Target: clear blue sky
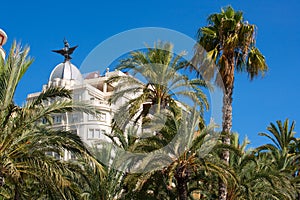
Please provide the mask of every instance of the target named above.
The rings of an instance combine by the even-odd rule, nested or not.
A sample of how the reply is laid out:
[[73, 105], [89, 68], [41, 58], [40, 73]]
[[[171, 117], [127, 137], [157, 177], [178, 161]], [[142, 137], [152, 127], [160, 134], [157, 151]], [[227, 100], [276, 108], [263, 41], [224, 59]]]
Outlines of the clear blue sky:
[[[51, 71], [55, 65], [62, 61], [61, 57], [54, 54], [49, 50], [61, 48], [63, 37], [67, 38], [71, 45], [80, 45], [74, 54], [72, 62], [79, 66], [91, 50], [102, 41], [120, 32], [139, 27], [161, 27], [175, 30], [194, 38], [199, 27], [205, 26], [208, 15], [220, 11], [221, 7], [232, 5], [234, 9], [243, 11], [245, 20], [258, 26], [257, 45], [265, 56], [270, 70], [263, 79], [259, 78], [252, 82], [249, 82], [246, 75], [238, 74], [235, 81], [233, 111], [233, 130], [243, 135], [247, 135], [255, 147], [265, 142], [257, 133], [265, 131], [268, 124], [279, 119], [283, 120], [287, 118], [300, 122], [300, 80], [299, 75], [300, 71], [298, 51], [300, 42], [300, 2], [296, 0], [285, 1], [281, 0], [250, 0], [236, 1], [214, 0], [159, 0], [143, 1], [139, 0], [83, 1], [60, 1], [56, 0], [48, 1], [36, 1], [5, 1], [1, 2], [0, 21], [0, 28], [5, 30], [10, 39], [5, 46], [6, 51], [14, 39], [30, 46], [31, 50], [30, 55], [36, 59], [20, 83], [15, 99], [18, 104], [24, 102], [27, 94], [41, 90], [43, 84], [47, 83]], [[296, 125], [296, 131], [300, 134], [300, 124]]]

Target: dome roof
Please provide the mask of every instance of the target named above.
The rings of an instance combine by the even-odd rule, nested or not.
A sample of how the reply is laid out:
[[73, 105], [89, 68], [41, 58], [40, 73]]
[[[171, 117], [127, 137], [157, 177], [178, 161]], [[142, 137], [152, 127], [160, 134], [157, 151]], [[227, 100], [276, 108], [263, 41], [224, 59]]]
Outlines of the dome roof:
[[80, 82], [83, 80], [82, 76], [78, 68], [74, 65], [68, 60], [64, 62], [59, 64], [55, 67], [51, 73], [49, 80], [52, 81], [53, 81], [58, 78], [60, 79], [69, 80], [74, 80]]

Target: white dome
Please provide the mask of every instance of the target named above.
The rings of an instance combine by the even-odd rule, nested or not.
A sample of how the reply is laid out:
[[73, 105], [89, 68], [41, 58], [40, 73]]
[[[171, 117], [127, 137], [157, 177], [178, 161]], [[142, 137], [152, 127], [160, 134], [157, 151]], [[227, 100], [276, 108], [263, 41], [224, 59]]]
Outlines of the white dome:
[[64, 62], [59, 64], [55, 67], [51, 73], [49, 81], [53, 81], [56, 79], [70, 80], [74, 80], [80, 82], [83, 80], [82, 76], [78, 68], [74, 65], [68, 60]]

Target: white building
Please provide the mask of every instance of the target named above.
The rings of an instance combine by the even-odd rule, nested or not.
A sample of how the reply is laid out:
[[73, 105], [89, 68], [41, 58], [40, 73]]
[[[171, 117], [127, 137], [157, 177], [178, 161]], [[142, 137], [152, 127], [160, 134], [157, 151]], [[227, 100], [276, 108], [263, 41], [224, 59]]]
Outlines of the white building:
[[[66, 40], [65, 43], [65, 47], [60, 50], [54, 51], [64, 56], [65, 60], [54, 68], [50, 75], [48, 83], [43, 86], [43, 90], [50, 86], [57, 86], [64, 87], [72, 91], [73, 99], [75, 101], [80, 101], [88, 103], [96, 107], [101, 113], [100, 115], [96, 116], [82, 112], [64, 113], [58, 114], [53, 116], [53, 127], [72, 131], [80, 136], [85, 143], [91, 145], [96, 141], [103, 140], [107, 140], [105, 134], [111, 132], [111, 122], [113, 115], [117, 108], [116, 104], [110, 105], [108, 102], [109, 97], [111, 96], [114, 89], [114, 85], [108, 85], [105, 81], [112, 76], [127, 76], [122, 71], [116, 71], [110, 72], [107, 70], [104, 76], [100, 76], [98, 72], [93, 72], [84, 77], [76, 66], [72, 64], [70, 55], [74, 51], [76, 47], [70, 47]], [[40, 92], [27, 95], [27, 101], [38, 96]], [[125, 100], [124, 96], [124, 99], [119, 101]]]

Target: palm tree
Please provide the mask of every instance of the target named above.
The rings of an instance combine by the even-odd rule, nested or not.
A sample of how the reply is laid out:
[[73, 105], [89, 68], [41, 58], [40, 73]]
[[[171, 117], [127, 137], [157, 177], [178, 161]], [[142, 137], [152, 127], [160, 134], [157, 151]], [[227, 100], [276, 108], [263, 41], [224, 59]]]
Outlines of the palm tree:
[[[188, 110], [188, 105], [178, 99], [182, 97], [189, 99], [198, 106], [199, 106], [201, 111], [208, 109], [208, 104], [207, 99], [200, 87], [206, 87], [205, 82], [199, 79], [190, 80], [187, 76], [180, 74], [179, 70], [182, 70], [186, 64], [186, 62], [183, 58], [184, 52], [178, 55], [174, 55], [173, 50], [173, 45], [170, 43], [165, 43], [159, 42], [155, 44], [154, 48], [147, 48], [146, 51], [139, 51], [131, 52], [130, 57], [121, 61], [117, 69], [122, 70], [131, 70], [133, 76], [119, 76], [113, 77], [108, 80], [108, 83], [118, 82], [113, 95], [110, 100], [111, 103], [116, 103], [121, 97], [128, 96], [134, 97], [121, 106], [114, 118], [117, 120], [120, 127], [132, 120], [136, 122], [143, 117], [145, 122], [148, 114], [156, 115], [161, 114], [162, 109], [170, 109], [170, 107], [183, 106]], [[150, 110], [154, 107], [154, 110]]]
[[[234, 11], [231, 6], [222, 9], [221, 13], [213, 14], [208, 17], [208, 21], [209, 25], [198, 30], [198, 42], [195, 54], [191, 62], [191, 67], [196, 70], [199, 74], [207, 80], [213, 79], [217, 69], [219, 71], [220, 79], [216, 79], [217, 85], [221, 86], [223, 90], [223, 110], [222, 133], [224, 134], [223, 141], [224, 144], [230, 144], [230, 134], [232, 126], [232, 97], [234, 82], [235, 71], [242, 72], [247, 72], [251, 81], [257, 76], [263, 74], [267, 69], [265, 58], [255, 46], [255, 25], [250, 24], [246, 21], [243, 21], [243, 14], [239, 11]], [[219, 200], [225, 200], [227, 195], [226, 185], [221, 180], [219, 190]], [[221, 157], [225, 163], [229, 163], [229, 150], [224, 150], [221, 155]], [[203, 53], [204, 49], [207, 53]]]
[[[66, 131], [52, 129], [48, 124], [42, 124], [42, 119], [48, 119], [51, 124], [51, 115], [55, 113], [68, 112], [75, 110], [89, 112], [91, 107], [80, 104], [72, 103], [70, 91], [63, 88], [55, 88], [51, 87], [41, 92], [39, 96], [31, 101], [27, 102], [21, 107], [15, 104], [13, 100], [16, 88], [20, 80], [30, 65], [34, 61], [28, 57], [29, 47], [23, 49], [14, 42], [6, 60], [0, 59], [0, 102], [1, 106], [0, 111], [0, 175], [1, 179], [0, 192], [0, 196], [9, 199], [30, 199], [33, 194], [32, 190], [35, 186], [35, 191], [38, 191], [40, 197], [44, 195], [49, 199], [74, 199], [76, 195], [80, 195], [80, 188], [75, 185], [76, 177], [86, 175], [79, 162], [64, 161], [48, 155], [49, 152], [54, 152], [62, 157], [67, 150], [91, 165], [93, 169], [103, 175], [103, 170], [101, 165], [92, 156], [86, 148], [79, 136]], [[52, 105], [45, 107], [43, 102], [55, 99], [53, 98], [57, 98]]]
[[295, 122], [293, 121], [291, 125], [289, 127], [289, 121], [287, 118], [284, 122], [280, 121], [281, 120], [276, 121], [277, 127], [274, 123], [270, 123], [270, 124], [267, 128], [267, 129], [270, 133], [271, 134], [265, 133], [259, 133], [260, 136], [264, 136], [271, 140], [272, 142], [271, 144], [267, 144], [262, 146], [257, 149], [259, 150], [273, 150], [277, 149], [281, 154], [283, 156], [287, 156], [292, 153], [293, 149], [292, 148], [297, 144], [297, 140], [295, 137], [296, 132], [294, 130], [295, 126]]
[[[86, 200], [90, 199], [91, 200], [112, 200], [118, 198], [122, 192], [121, 184], [124, 176], [124, 172], [119, 168], [118, 169], [114, 168], [114, 164], [115, 160], [112, 161], [111, 166], [106, 165], [112, 158], [112, 154], [114, 154], [112, 146], [104, 144], [100, 142], [99, 143], [95, 143], [91, 150], [94, 156], [98, 161], [99, 163], [103, 163], [103, 167], [105, 172], [106, 172], [104, 177], [101, 177], [101, 174], [96, 175], [93, 168], [87, 163], [84, 165], [84, 169], [87, 173], [87, 177], [88, 181], [84, 183], [82, 187], [84, 191], [82, 195]], [[98, 145], [102, 145], [101, 149]]]
[[260, 136], [262, 136], [266, 137], [272, 141], [272, 143], [266, 144], [261, 146], [256, 149], [256, 151], [260, 152], [261, 151], [265, 151], [269, 152], [272, 156], [272, 158], [273, 158], [277, 168], [282, 171], [287, 170], [296, 170], [295, 167], [295, 159], [297, 155], [295, 149], [294, 149], [297, 145], [298, 141], [295, 137], [296, 132], [294, 132], [295, 124], [294, 120], [292, 123], [289, 128], [289, 120], [287, 119], [283, 122], [279, 120], [277, 122], [276, 120], [277, 128], [275, 124], [271, 123], [270, 124], [267, 128], [270, 134], [266, 133], [259, 133]]
[[[226, 166], [213, 156], [208, 152], [204, 153], [214, 142], [210, 143], [212, 138], [212, 127], [203, 129], [200, 134], [197, 132], [198, 118], [199, 113], [192, 111], [194, 112], [183, 113], [180, 119], [176, 118], [169, 118], [173, 123], [167, 122], [168, 126], [161, 130], [159, 137], [155, 136], [138, 140], [133, 146], [135, 151], [148, 153], [149, 156], [137, 163], [144, 169], [152, 169], [136, 177], [136, 175], [128, 175], [125, 182], [130, 185], [135, 195], [144, 195], [151, 196], [154, 198], [161, 197], [162, 194], [169, 194], [169, 197], [176, 195], [179, 200], [187, 200], [192, 191], [199, 190], [198, 184], [199, 180], [203, 180], [207, 173], [213, 174], [218, 176], [225, 180], [225, 177], [233, 177], [231, 170], [226, 170]], [[155, 150], [161, 152], [154, 154], [153, 159], [150, 154]], [[154, 180], [160, 180], [164, 184], [158, 185]], [[173, 139], [169, 142], [169, 136], [173, 134]], [[151, 193], [151, 195], [146, 195], [147, 191]], [[194, 136], [196, 132], [199, 136]], [[160, 192], [155, 191], [157, 188]], [[165, 200], [170, 198], [164, 197]], [[165, 165], [161, 166], [163, 162]]]
[[168, 186], [166, 175], [162, 170], [159, 170], [155, 171], [151, 172], [153, 173], [131, 174], [126, 174], [123, 181], [124, 193], [122, 197], [120, 199], [124, 200], [129, 199], [145, 199], [150, 200], [163, 199], [167, 200], [176, 199], [177, 194], [174, 190], [169, 187]]
[[230, 181], [227, 184], [228, 194], [227, 198], [231, 200], [236, 199], [288, 199], [291, 197], [287, 190], [289, 183], [284, 175], [278, 170], [272, 166], [272, 157], [268, 154], [257, 154], [256, 150], [250, 149], [246, 150], [247, 145], [250, 143], [246, 137], [241, 144], [240, 142], [238, 134], [234, 133], [231, 136], [231, 145], [227, 147], [223, 146], [230, 150], [230, 165], [229, 167], [233, 170], [237, 180], [236, 182]]
[[286, 191], [291, 197], [291, 198], [295, 199], [297, 195], [297, 191], [299, 194], [299, 179], [297, 176], [299, 168], [298, 166], [299, 154], [295, 148], [299, 144], [295, 136], [296, 132], [294, 132], [295, 122], [293, 121], [289, 127], [289, 121], [287, 118], [284, 122], [280, 121], [281, 120], [276, 121], [276, 125], [272, 123], [266, 128], [270, 134], [266, 133], [259, 133], [259, 135], [266, 137], [272, 141], [272, 143], [266, 144], [261, 146], [256, 149], [257, 152], [260, 152], [260, 154], [268, 154], [270, 161], [269, 166], [272, 166], [272, 169], [277, 171], [278, 174], [281, 175], [281, 182], [285, 181], [285, 184], [281, 186], [283, 188], [282, 191]]

